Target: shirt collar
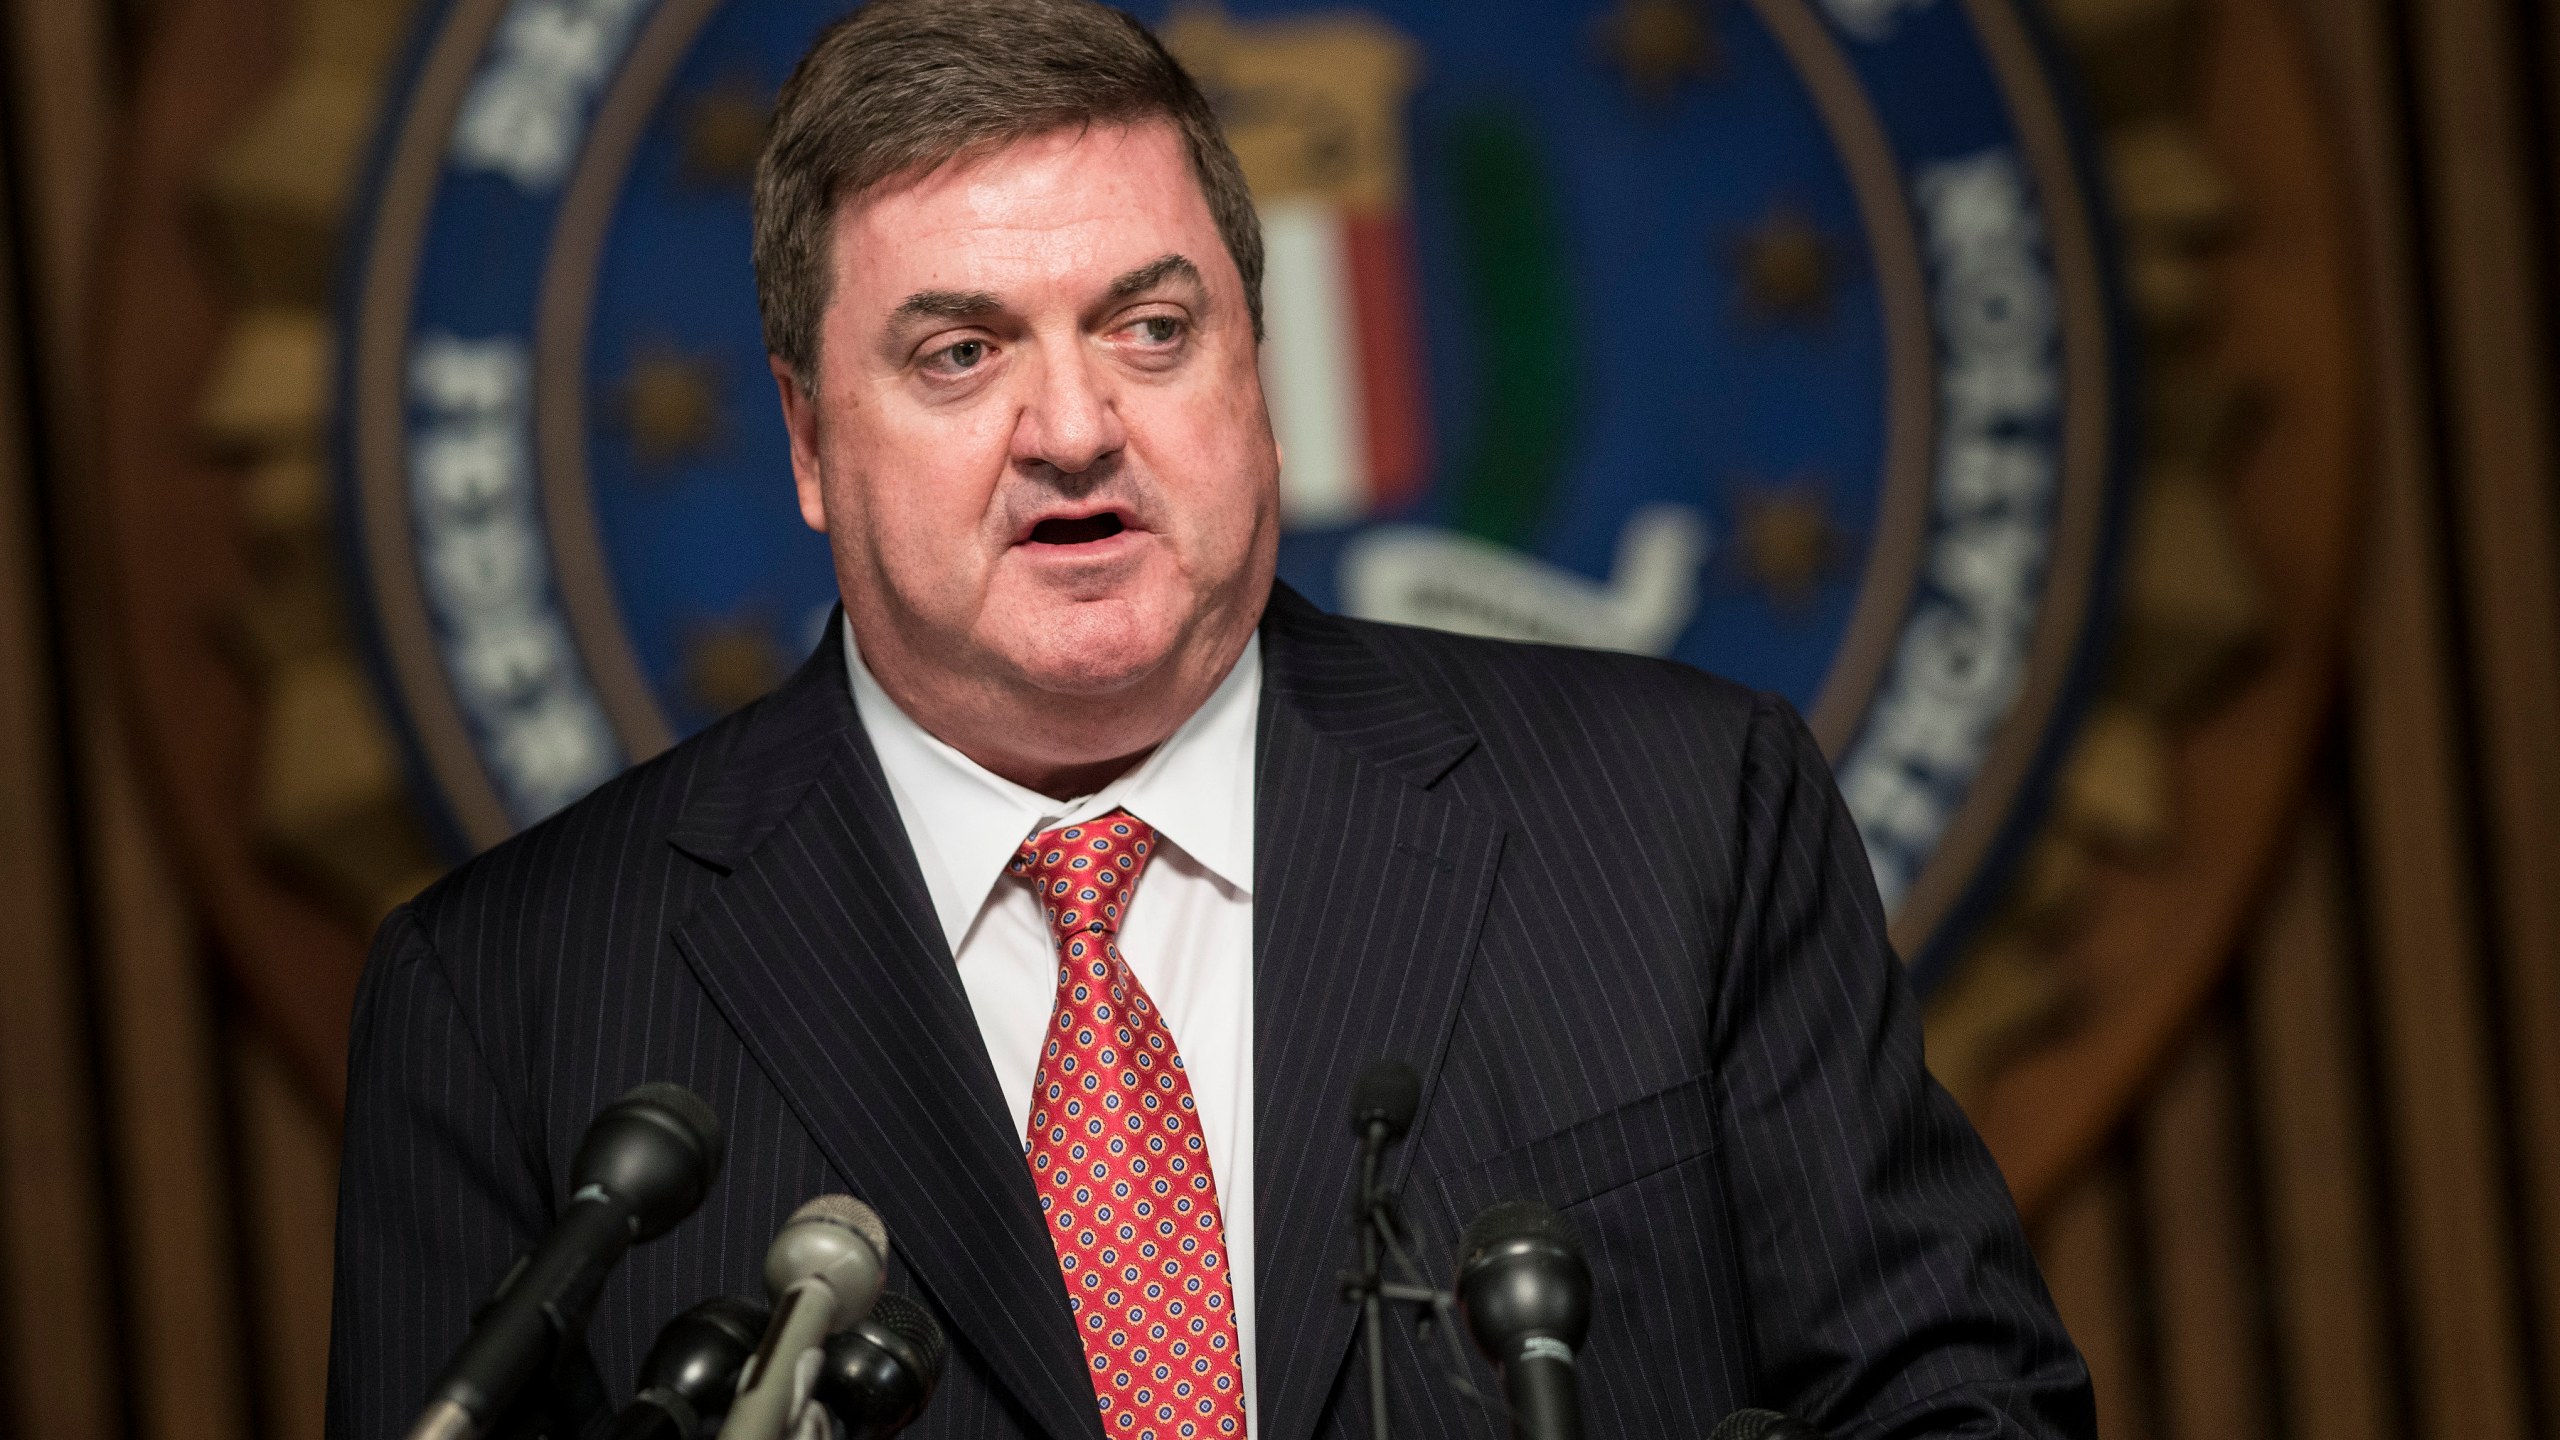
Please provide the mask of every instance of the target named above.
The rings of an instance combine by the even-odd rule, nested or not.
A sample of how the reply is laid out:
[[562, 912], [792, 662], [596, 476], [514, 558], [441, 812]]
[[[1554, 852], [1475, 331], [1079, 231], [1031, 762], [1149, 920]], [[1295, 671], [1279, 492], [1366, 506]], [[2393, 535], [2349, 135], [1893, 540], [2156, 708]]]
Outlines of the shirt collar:
[[1261, 682], [1260, 639], [1257, 631], [1210, 698], [1138, 767], [1091, 795], [1068, 801], [1054, 800], [988, 771], [922, 727], [889, 697], [863, 663], [849, 621], [841, 627], [854, 702], [891, 786], [947, 940], [955, 953], [1024, 839], [1042, 830], [1125, 808], [1226, 887], [1249, 897], [1253, 870], [1254, 764]]

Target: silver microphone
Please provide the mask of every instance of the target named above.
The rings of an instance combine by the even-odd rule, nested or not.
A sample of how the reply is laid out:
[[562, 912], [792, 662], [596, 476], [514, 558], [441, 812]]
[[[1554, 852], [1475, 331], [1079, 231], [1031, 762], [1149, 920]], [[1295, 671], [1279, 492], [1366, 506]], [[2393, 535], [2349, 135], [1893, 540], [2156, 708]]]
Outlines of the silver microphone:
[[884, 1285], [888, 1235], [877, 1212], [850, 1196], [833, 1193], [810, 1200], [793, 1213], [767, 1251], [763, 1272], [775, 1308], [761, 1346], [740, 1374], [739, 1394], [718, 1434], [720, 1440], [781, 1440], [799, 1404], [806, 1400], [826, 1338], [866, 1317]]

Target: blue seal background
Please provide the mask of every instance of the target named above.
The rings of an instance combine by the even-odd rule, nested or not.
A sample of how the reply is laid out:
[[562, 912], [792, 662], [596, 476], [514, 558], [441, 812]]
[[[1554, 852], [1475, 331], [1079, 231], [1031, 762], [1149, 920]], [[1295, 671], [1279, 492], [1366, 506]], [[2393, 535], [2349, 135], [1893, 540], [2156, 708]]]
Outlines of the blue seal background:
[[[1703, 6], [1716, 61], [1660, 98], [1641, 93], [1599, 40], [1615, 5], [1526, 0], [1386, 0], [1366, 6], [1420, 44], [1423, 71], [1410, 107], [1411, 205], [1436, 476], [1416, 503], [1371, 521], [1447, 521], [1481, 415], [1479, 361], [1463, 275], [1466, 240], [1445, 153], [1455, 130], [1493, 115], [1527, 136], [1569, 266], [1571, 445], [1542, 516], [1517, 542], [1541, 560], [1605, 579], [1624, 518], [1639, 505], [1668, 499], [1701, 507], [1716, 543], [1676, 657], [1810, 706], [1830, 671], [1876, 535], [1885, 454], [1886, 362], [1882, 296], [1856, 200], [1822, 114], [1754, 7], [1735, 0]], [[613, 597], [650, 689], [679, 736], [716, 717], [684, 684], [687, 639], [709, 623], [764, 627], [779, 653], [801, 654], [834, 590], [823, 541], [800, 525], [756, 317], [745, 186], [689, 174], [683, 158], [689, 105], [708, 94], [772, 95], [817, 28], [846, 9], [834, 0], [732, 0], [704, 24], [658, 102], [611, 214], [585, 356], [589, 493]], [[560, 195], [449, 164], [436, 177], [408, 333], [530, 339]], [[1939, 0], [1905, 11], [1881, 41], [1840, 40], [1907, 178], [1935, 162], [2020, 144], [2013, 109], [1963, 3]], [[1739, 495], [1794, 484], [1821, 496], [1839, 553], [1807, 594], [1779, 598], [1734, 564]], [[1751, 313], [1734, 254], [1782, 208], [1812, 223], [1837, 274], [1817, 322], [1784, 323]], [[675, 355], [708, 380], [717, 420], [706, 444], [673, 461], [643, 458], [615, 409], [636, 360]], [[1281, 573], [1322, 605], [1336, 603], [1336, 560], [1352, 529], [1287, 535]], [[348, 455], [348, 543], [365, 592], [376, 582], [352, 518], [365, 499]], [[1330, 5], [1239, 0], [1227, 9], [1238, 22], [1339, 9]], [[556, 801], [506, 796], [514, 824], [528, 823]], [[450, 20], [450, 0], [423, 18], [419, 55]], [[2041, 790], [2032, 784], [2004, 829], [2014, 842]], [[2073, 667], [2083, 681], [2093, 649], [2084, 635]], [[1139, 4], [1141, 18], [1161, 22], [1166, 6]]]
[[[1594, 35], [1609, 7], [1504, 0], [1458, 5], [1392, 0], [1365, 6], [1419, 42], [1425, 58], [1409, 131], [1422, 324], [1431, 388], [1436, 483], [1410, 512], [1373, 518], [1443, 520], [1475, 420], [1477, 382], [1458, 221], [1445, 181], [1445, 138], [1455, 125], [1493, 113], [1530, 128], [1565, 234], [1577, 329], [1558, 340], [1576, 358], [1575, 444], [1530, 553], [1605, 580], [1626, 514], [1653, 499], [1701, 505], [1720, 541], [1733, 535], [1737, 486], [1820, 482], [1847, 551], [1806, 603], [1782, 605], [1715, 563], [1676, 657], [1812, 705], [1839, 642], [1871, 542], [1883, 455], [1884, 351], [1875, 278], [1845, 174], [1811, 98], [1750, 8], [1728, 3], [1708, 12], [1722, 63], [1658, 103], [1635, 92]], [[635, 353], [653, 345], [714, 362], [728, 426], [713, 452], [675, 468], [645, 463], [604, 415], [594, 416], [590, 460], [597, 517], [641, 663], [682, 730], [714, 718], [681, 692], [687, 622], [745, 611], [793, 626], [834, 594], [823, 543], [800, 527], [757, 327], [744, 195], [686, 177], [683, 97], [746, 83], [769, 95], [837, 4], [725, 5], [698, 37], [637, 155], [605, 249], [589, 363], [589, 396], [611, 397]], [[1818, 326], [1785, 325], [1751, 317], [1730, 252], [1780, 205], [1802, 212], [1834, 248], [1842, 277]], [[1336, 560], [1348, 530], [1292, 533], [1283, 543], [1282, 577], [1322, 605], [1336, 605]], [[2006, 137], [2005, 119], [1986, 78], [1976, 104], [1948, 107], [1951, 145]], [[1326, 4], [1230, 5], [1236, 20], [1326, 12]], [[1140, 5], [1140, 18], [1160, 22], [1167, 7]]]

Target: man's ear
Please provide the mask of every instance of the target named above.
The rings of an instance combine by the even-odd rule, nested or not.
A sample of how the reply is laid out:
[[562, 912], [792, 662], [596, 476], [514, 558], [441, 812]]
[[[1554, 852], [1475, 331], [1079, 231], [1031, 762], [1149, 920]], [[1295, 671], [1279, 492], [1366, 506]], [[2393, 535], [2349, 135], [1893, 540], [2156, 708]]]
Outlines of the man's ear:
[[824, 535], [828, 530], [821, 479], [819, 406], [814, 396], [803, 390], [792, 366], [781, 357], [768, 355], [769, 368], [777, 384], [780, 405], [789, 440], [791, 463], [800, 511], [808, 528]]

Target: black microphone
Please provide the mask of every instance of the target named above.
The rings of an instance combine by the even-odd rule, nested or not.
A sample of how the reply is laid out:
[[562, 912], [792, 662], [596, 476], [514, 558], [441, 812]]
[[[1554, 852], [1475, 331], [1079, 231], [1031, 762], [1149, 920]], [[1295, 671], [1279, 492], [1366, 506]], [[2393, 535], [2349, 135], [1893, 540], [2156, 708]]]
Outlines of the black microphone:
[[1373, 1440], [1389, 1440], [1384, 1342], [1384, 1322], [1379, 1270], [1379, 1174], [1386, 1148], [1406, 1135], [1418, 1107], [1420, 1084], [1419, 1076], [1402, 1061], [1388, 1059], [1373, 1063], [1357, 1077], [1352, 1091], [1351, 1128], [1361, 1147], [1356, 1224], [1360, 1249], [1360, 1271], [1355, 1278], [1360, 1293]]
[[1353, 1086], [1351, 1120], [1353, 1135], [1368, 1145], [1384, 1146], [1401, 1139], [1407, 1132], [1418, 1108], [1420, 1080], [1415, 1071], [1403, 1062], [1391, 1059], [1374, 1063], [1362, 1072]]
[[1711, 1433], [1710, 1440], [1821, 1440], [1820, 1434], [1807, 1423], [1780, 1412], [1756, 1408], [1743, 1408], [1730, 1413]]
[[1456, 1296], [1476, 1343], [1502, 1375], [1517, 1440], [1579, 1440], [1580, 1421], [1574, 1355], [1587, 1335], [1591, 1316], [1592, 1276], [1568, 1227], [1555, 1210], [1532, 1200], [1496, 1204], [1471, 1223], [1460, 1242]]
[[466, 1440], [481, 1435], [576, 1344], [607, 1276], [631, 1246], [660, 1236], [699, 1207], [721, 1165], [724, 1141], [719, 1121], [704, 1102], [680, 1086], [653, 1082], [633, 1089], [600, 1112], [586, 1130], [572, 1163], [570, 1203], [535, 1248], [512, 1267], [435, 1384], [408, 1440]]
[[902, 1294], [882, 1294], [867, 1317], [829, 1340], [813, 1394], [842, 1427], [838, 1440], [884, 1440], [900, 1432], [921, 1415], [931, 1399], [943, 1365], [946, 1343], [941, 1327], [921, 1304]]
[[770, 1318], [764, 1307], [737, 1297], [718, 1297], [696, 1305], [664, 1326], [639, 1367], [639, 1394], [614, 1419], [603, 1440], [709, 1440], [734, 1399], [738, 1375], [766, 1329]]

